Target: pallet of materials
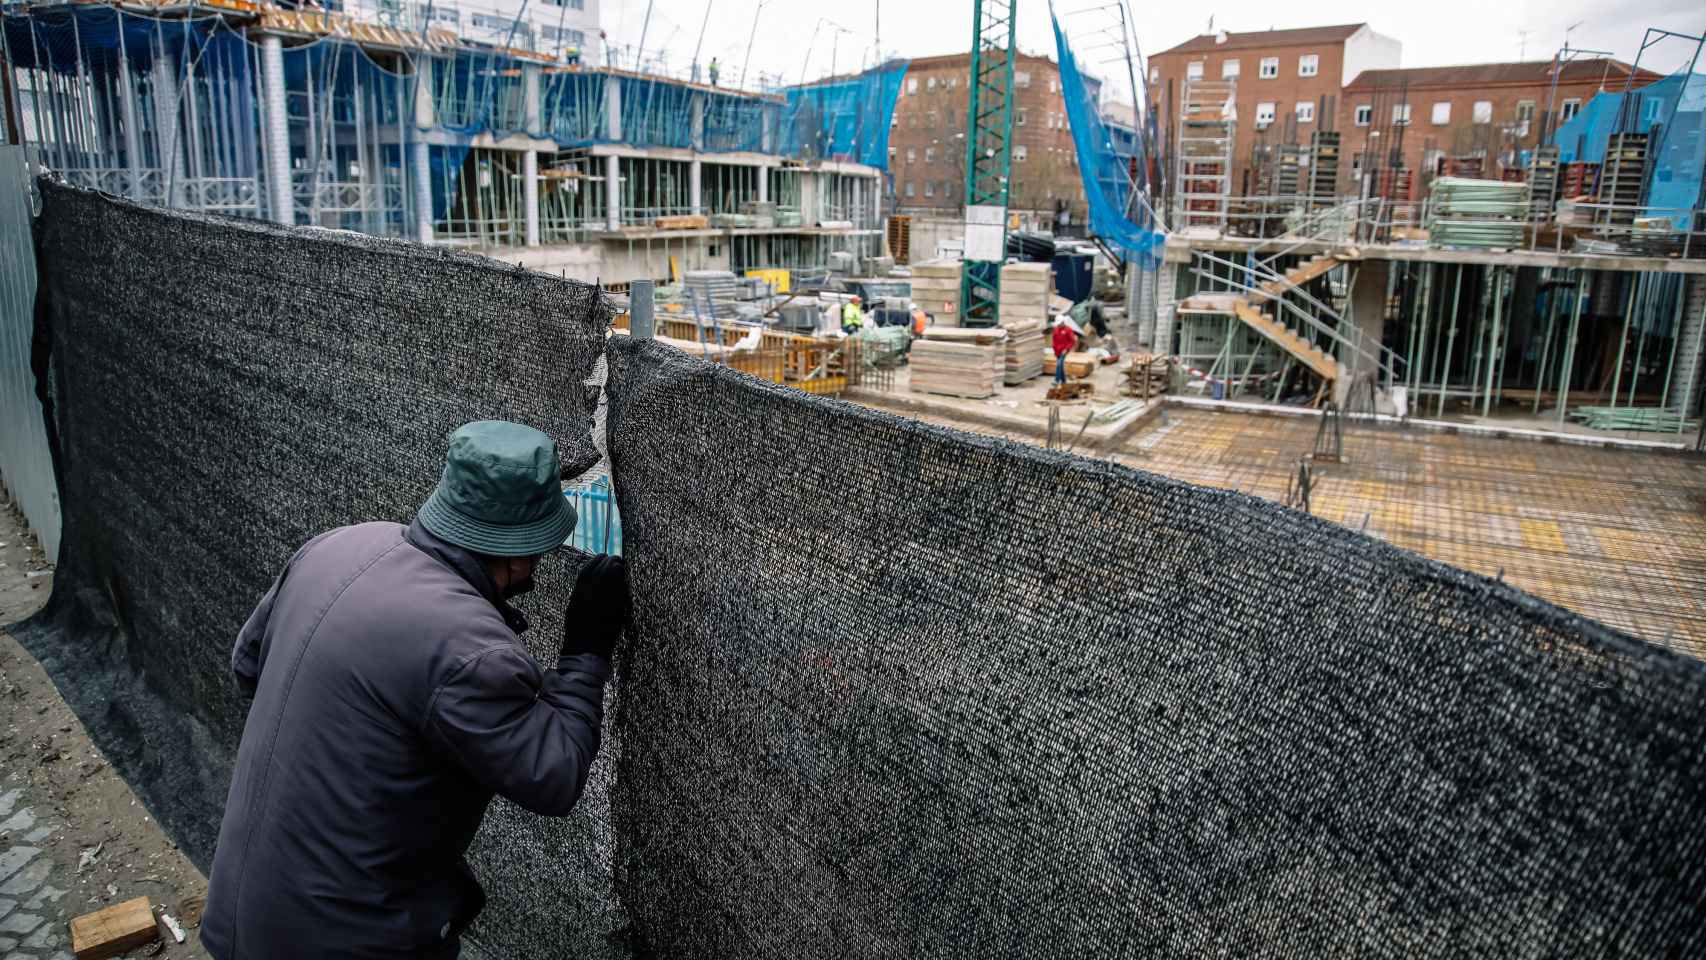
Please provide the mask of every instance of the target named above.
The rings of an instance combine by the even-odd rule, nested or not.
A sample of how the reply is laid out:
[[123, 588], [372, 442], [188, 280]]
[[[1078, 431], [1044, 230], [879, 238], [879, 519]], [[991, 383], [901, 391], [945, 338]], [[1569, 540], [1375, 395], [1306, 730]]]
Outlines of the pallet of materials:
[[698, 215], [676, 215], [659, 217], [654, 220], [654, 227], [661, 230], [680, 230], [705, 229], [710, 226], [710, 221], [707, 217]]
[[1427, 226], [1431, 246], [1484, 249], [1510, 249], [1522, 245], [1530, 203], [1529, 187], [1527, 183], [1445, 177], [1435, 181], [1432, 188], [1432, 205]]
[[1008, 334], [1006, 341], [1004, 383], [1009, 386], [1021, 384], [1042, 374], [1046, 349], [1045, 326], [1041, 320], [1018, 320], [1001, 324]]
[[1001, 266], [998, 320], [1003, 326], [1011, 322], [1047, 319], [1049, 302], [1053, 297], [1052, 267], [1046, 263], [1012, 263]]
[[1124, 381], [1121, 388], [1124, 395], [1145, 399], [1162, 395], [1170, 389], [1172, 376], [1173, 362], [1167, 355], [1139, 354], [1133, 358], [1131, 365], [1124, 371]]
[[960, 306], [962, 266], [960, 260], [936, 260], [914, 265], [912, 269], [912, 300], [930, 315], [937, 326], [958, 326], [960, 322]]
[[912, 345], [909, 364], [911, 371], [911, 391], [969, 398], [986, 398], [998, 392], [1004, 376], [1006, 333], [1003, 329], [933, 328]]

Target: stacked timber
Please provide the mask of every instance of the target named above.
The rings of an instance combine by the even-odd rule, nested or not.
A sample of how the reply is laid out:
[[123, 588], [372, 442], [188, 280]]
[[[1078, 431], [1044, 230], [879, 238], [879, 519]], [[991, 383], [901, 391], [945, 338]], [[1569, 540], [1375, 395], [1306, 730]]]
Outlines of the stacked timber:
[[709, 218], [699, 215], [675, 215], [659, 217], [654, 220], [654, 226], [661, 230], [689, 230], [704, 229], [710, 226]]
[[1004, 322], [1000, 325], [1007, 333], [1005, 352], [1004, 383], [1009, 386], [1018, 385], [1042, 374], [1046, 341], [1044, 334], [1045, 326], [1041, 320], [1017, 320]]
[[936, 326], [928, 329], [924, 337], [912, 344], [909, 363], [911, 371], [910, 387], [912, 391], [970, 398], [983, 398], [995, 395], [1005, 375], [1007, 332], [1000, 328], [973, 329]]
[[960, 260], [936, 260], [912, 266], [912, 300], [932, 317], [936, 326], [956, 326], [960, 324], [961, 308], [960, 304], [962, 265]]
[[1047, 319], [1049, 302], [1053, 295], [1052, 270], [1048, 263], [1027, 263], [1008, 263], [1000, 269], [999, 322], [1004, 326], [1012, 322]]
[[1491, 249], [1510, 249], [1519, 247], [1523, 241], [1530, 202], [1529, 188], [1527, 183], [1445, 177], [1434, 181], [1428, 226], [1431, 244], [1436, 247]]

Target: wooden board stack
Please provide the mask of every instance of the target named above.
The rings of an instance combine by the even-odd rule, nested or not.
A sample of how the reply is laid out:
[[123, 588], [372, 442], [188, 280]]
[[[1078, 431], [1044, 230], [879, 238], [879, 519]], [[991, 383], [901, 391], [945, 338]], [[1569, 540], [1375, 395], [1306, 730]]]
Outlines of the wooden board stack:
[[1013, 263], [1004, 265], [1000, 272], [1000, 285], [999, 322], [1003, 327], [1019, 321], [1036, 320], [1046, 323], [1049, 317], [1048, 306], [1053, 296], [1052, 267], [1045, 263]]
[[1124, 373], [1122, 391], [1125, 395], [1142, 399], [1149, 399], [1165, 393], [1169, 389], [1173, 362], [1169, 357], [1145, 353], [1136, 356]]
[[1002, 328], [975, 329], [934, 326], [926, 330], [925, 337], [912, 344], [909, 363], [911, 371], [910, 388], [913, 392], [935, 393], [968, 398], [985, 398], [997, 393], [1004, 378], [1007, 334]]
[[956, 327], [960, 325], [960, 304], [962, 265], [960, 260], [934, 260], [912, 266], [912, 300], [930, 315], [937, 326]]
[[1017, 385], [1041, 375], [1043, 371], [1045, 346], [1044, 324], [1041, 319], [1007, 320], [1001, 325], [1008, 333], [1006, 342], [1004, 383], [1009, 386]]

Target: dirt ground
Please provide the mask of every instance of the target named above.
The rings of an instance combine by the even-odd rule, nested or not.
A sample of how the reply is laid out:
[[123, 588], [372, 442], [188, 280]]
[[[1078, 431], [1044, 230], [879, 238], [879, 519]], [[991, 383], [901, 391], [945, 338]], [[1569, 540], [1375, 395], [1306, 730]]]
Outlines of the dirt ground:
[[[51, 570], [11, 504], [0, 507], [0, 959], [71, 957], [67, 922], [73, 917], [142, 895], [176, 919], [194, 921], [207, 881], [169, 839], [95, 746], [41, 667], [2, 627], [24, 619], [44, 605], [52, 587]], [[185, 924], [185, 944], [159, 942], [132, 952], [126, 957], [205, 957], [192, 924]]]

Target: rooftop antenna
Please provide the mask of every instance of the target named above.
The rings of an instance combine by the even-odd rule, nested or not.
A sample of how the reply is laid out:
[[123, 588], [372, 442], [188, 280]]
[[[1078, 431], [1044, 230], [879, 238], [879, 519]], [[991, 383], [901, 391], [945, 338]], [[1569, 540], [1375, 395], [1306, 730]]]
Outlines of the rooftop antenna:
[[1526, 38], [1530, 31], [1526, 30], [1518, 30], [1519, 38], [1519, 61], [1526, 61]]

